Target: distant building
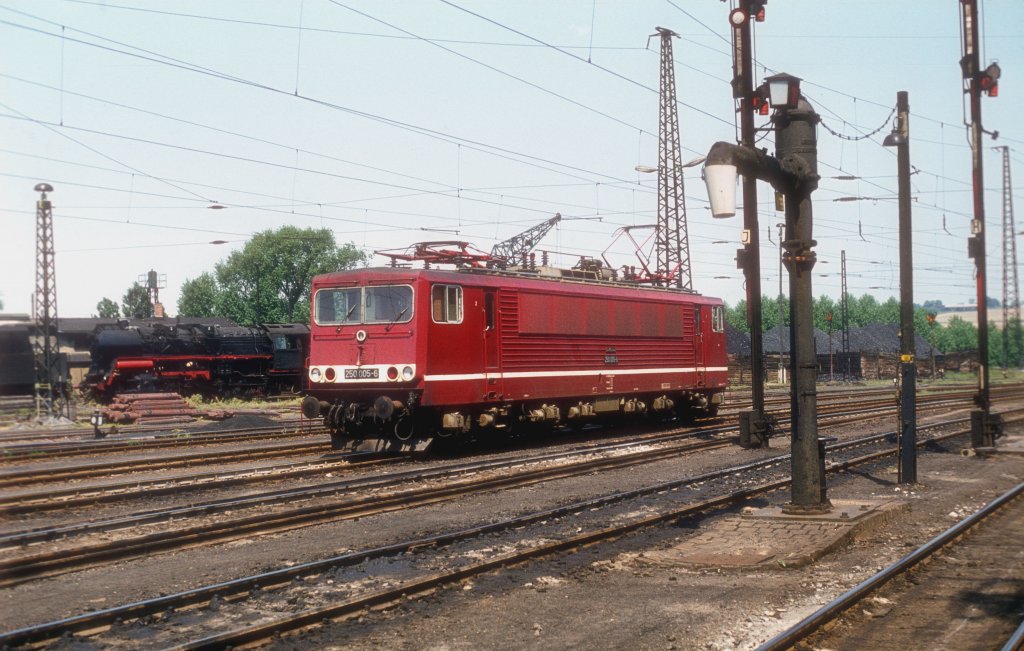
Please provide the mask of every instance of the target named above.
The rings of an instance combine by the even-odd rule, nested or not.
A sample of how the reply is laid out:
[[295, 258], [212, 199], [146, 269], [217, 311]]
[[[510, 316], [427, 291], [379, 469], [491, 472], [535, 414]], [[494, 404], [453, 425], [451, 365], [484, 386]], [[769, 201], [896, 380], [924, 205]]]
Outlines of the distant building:
[[33, 324], [28, 314], [0, 314], [0, 395], [30, 395], [34, 393], [35, 380], [34, 357], [30, 339]]
[[[859, 328], [850, 328], [849, 351], [843, 351], [842, 333], [834, 329], [831, 335], [815, 328], [814, 333], [818, 377], [828, 379], [886, 379], [897, 377], [900, 360], [900, 338], [898, 325], [875, 323]], [[766, 331], [763, 336], [767, 369], [777, 369], [780, 358], [788, 376], [790, 370], [790, 329], [784, 325]], [[917, 375], [925, 377], [930, 377], [945, 367], [947, 357], [935, 348], [917, 332], [915, 332], [915, 348]]]

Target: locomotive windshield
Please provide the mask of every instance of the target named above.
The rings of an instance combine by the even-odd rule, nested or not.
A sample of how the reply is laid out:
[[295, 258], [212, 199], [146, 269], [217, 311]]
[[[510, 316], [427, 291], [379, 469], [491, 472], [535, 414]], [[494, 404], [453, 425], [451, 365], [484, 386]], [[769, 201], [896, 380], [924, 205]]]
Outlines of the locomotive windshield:
[[314, 309], [315, 320], [318, 325], [366, 324], [407, 322], [412, 319], [413, 289], [407, 285], [358, 287], [323, 289], [316, 293]]

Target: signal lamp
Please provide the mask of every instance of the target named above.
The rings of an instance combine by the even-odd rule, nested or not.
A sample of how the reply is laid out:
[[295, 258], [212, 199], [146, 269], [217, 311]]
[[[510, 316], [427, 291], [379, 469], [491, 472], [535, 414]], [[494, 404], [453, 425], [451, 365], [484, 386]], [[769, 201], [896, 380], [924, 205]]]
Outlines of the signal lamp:
[[414, 376], [414, 369], [410, 366], [405, 366], [402, 370], [402, 374], [403, 380], [407, 381], [411, 381]]
[[765, 78], [765, 83], [768, 88], [768, 98], [772, 107], [778, 109], [793, 109], [797, 108], [800, 97], [800, 78], [785, 73], [781, 73]]
[[1001, 70], [998, 63], [992, 62], [979, 76], [978, 82], [980, 89], [985, 92], [991, 97], [998, 97], [998, 81], [1001, 75]]
[[753, 0], [751, 3], [751, 12], [754, 16], [756, 22], [765, 22], [765, 8], [764, 6], [768, 0]]
[[336, 374], [334, 367], [328, 367], [324, 374], [325, 379], [329, 382], [333, 382], [335, 380]]
[[309, 372], [310, 379], [314, 382], [319, 382], [321, 378], [321, 371], [317, 368], [312, 368]]
[[399, 374], [398, 369], [392, 366], [387, 369], [387, 376], [388, 380], [393, 381], [397, 379]]

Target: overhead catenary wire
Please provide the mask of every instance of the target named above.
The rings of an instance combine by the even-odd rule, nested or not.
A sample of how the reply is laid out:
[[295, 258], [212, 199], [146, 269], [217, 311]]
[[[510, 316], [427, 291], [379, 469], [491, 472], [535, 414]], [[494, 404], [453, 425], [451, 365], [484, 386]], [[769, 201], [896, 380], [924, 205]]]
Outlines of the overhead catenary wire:
[[[224, 73], [169, 57], [159, 58], [164, 55], [144, 55], [91, 42], [68, 37], [69, 41], [123, 55], [129, 56], [199, 74], [302, 100], [316, 105], [346, 113], [453, 144], [457, 143], [485, 154], [494, 155], [517, 156], [524, 160], [509, 158], [523, 164], [543, 163], [563, 168], [562, 173], [577, 172], [617, 181], [627, 181], [627, 179], [589, 170], [503, 147], [390, 118], [377, 114], [356, 109], [313, 97]], [[0, 20], [0, 24], [22, 29], [50, 37], [58, 37], [53, 33], [8, 21]], [[124, 47], [148, 51], [84, 31], [72, 28], [78, 32], [115, 43]], [[52, 24], [56, 23], [21, 12], [15, 12]]]
[[[234, 81], [244, 81], [239, 78], [230, 76], [225, 76], [205, 68], [201, 68], [192, 67], [192, 64], [188, 64], [187, 69], [195, 71], [207, 71], [215, 76], [217, 76]], [[126, 45], [121, 43], [117, 41], [114, 41], [110, 39], [105, 39], [105, 37], [101, 37], [96, 35], [92, 35], [91, 33], [80, 30], [74, 30], [77, 31], [82, 31], [82, 33], [88, 34], [95, 37], [100, 38], [104, 38], [104, 40], [109, 40], [124, 46], [129, 47], [135, 48], [135, 46]], [[247, 83], [254, 84], [259, 87], [275, 91], [276, 92], [286, 92], [279, 89], [273, 89], [269, 87], [266, 87], [260, 84], [256, 84], [255, 82], [244, 82]], [[15, 12], [25, 15], [36, 18], [45, 22], [48, 22], [52, 24], [56, 24], [51, 21], [47, 21], [44, 19], [33, 16], [24, 12]], [[419, 133], [423, 133], [422, 127], [417, 127], [410, 125], [405, 126], [412, 126], [412, 130]], [[600, 66], [596, 66], [599, 68], [606, 71], [611, 73], [617, 76], [621, 76], [614, 72]], [[130, 52], [125, 52], [114, 50], [123, 54], [127, 54], [133, 56], [140, 56]], [[88, 45], [92, 45], [98, 47], [104, 48], [104, 46], [100, 46], [93, 44], [87, 42], [79, 41]], [[386, 118], [380, 118], [385, 122], [390, 124], [392, 121]], [[447, 137], [458, 139], [458, 136], [452, 136], [449, 134], [443, 134]], [[642, 85], [643, 84], [639, 84], [644, 88], [657, 92], [656, 90]], [[551, 161], [546, 161], [556, 165], [562, 165], [562, 164]], [[484, 143], [478, 143], [485, 147], [492, 147]], [[580, 58], [575, 56], [570, 53], [566, 53], [575, 58], [581, 60]], [[167, 63], [159, 59], [155, 60], [159, 63]], [[47, 32], [40, 32], [46, 34], [50, 36], [55, 36]], [[176, 59], [170, 59], [171, 61], [180, 62], [180, 60]], [[343, 107], [337, 107], [343, 110], [350, 110]], [[446, 2], [446, 4], [452, 4], [445, 0], [441, 0], [442, 2]], [[549, 45], [543, 44], [547, 47], [554, 47]], [[319, 100], [310, 100], [317, 102], [322, 102]], [[494, 154], [494, 152], [484, 152], [487, 153]], [[517, 155], [521, 155], [528, 156], [523, 154], [517, 154]], [[6, 21], [0, 21], [1, 24]], [[829, 163], [825, 162], [823, 163], [827, 165]], [[147, 50], [141, 50], [143, 51], [150, 52]], [[303, 98], [300, 94], [298, 97]], [[538, 42], [543, 43], [543, 40]], [[507, 29], [512, 29], [510, 28], [504, 27]], [[472, 15], [478, 15], [477, 13]], [[719, 118], [720, 121], [724, 121]], [[690, 151], [696, 151], [691, 149]], [[381, 117], [379, 116], [373, 116], [376, 117]], [[468, 13], [473, 13], [472, 11]], [[633, 83], [638, 83], [637, 81]], [[929, 171], [925, 173], [930, 173]], [[619, 179], [624, 180], [625, 179]], [[13, 24], [16, 25], [18, 24]], [[516, 30], [511, 30], [514, 31]], [[142, 57], [145, 58], [147, 57]]]
[[[537, 47], [541, 47], [538, 43]], [[879, 187], [884, 187], [880, 185]], [[963, 182], [961, 181], [957, 180], [960, 182]], [[722, 83], [727, 83], [725, 82], [724, 82]], [[602, 184], [604, 184], [603, 182]], [[637, 187], [639, 187], [638, 185]], [[372, 200], [371, 198], [370, 200]], [[592, 185], [592, 182], [591, 183]], [[606, 186], [607, 188], [607, 185]]]

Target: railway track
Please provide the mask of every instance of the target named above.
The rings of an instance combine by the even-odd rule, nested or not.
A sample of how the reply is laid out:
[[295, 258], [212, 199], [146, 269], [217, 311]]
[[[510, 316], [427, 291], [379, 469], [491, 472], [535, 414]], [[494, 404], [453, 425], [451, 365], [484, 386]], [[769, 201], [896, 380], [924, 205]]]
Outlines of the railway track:
[[[731, 445], [726, 429], [677, 432], [646, 440], [590, 446], [569, 451], [502, 460], [464, 463], [425, 471], [418, 469], [378, 477], [340, 480], [304, 487], [144, 512], [116, 518], [0, 535], [0, 549], [29, 551], [21, 554], [12, 553], [0, 563], [0, 587], [102, 563], [166, 550], [263, 535], [334, 520], [364, 517], [396, 510], [453, 500], [470, 494], [512, 488], [641, 464]], [[150, 532], [100, 541], [89, 540], [105, 533], [144, 528]], [[264, 511], [240, 517], [223, 518], [214, 516], [248, 510]], [[921, 431], [954, 425], [967, 419], [920, 427]], [[873, 443], [882, 443], [894, 435], [882, 433], [868, 439]], [[210, 520], [193, 526], [182, 527], [183, 519]], [[47, 551], [31, 552], [45, 542]], [[700, 436], [716, 436], [711, 440], [693, 440]], [[844, 449], [849, 444], [843, 443], [834, 449]]]
[[308, 423], [302, 426], [296, 418], [269, 426], [261, 427], [235, 428], [209, 432], [184, 430], [165, 433], [166, 429], [158, 430], [153, 435], [128, 437], [116, 439], [96, 439], [88, 441], [56, 442], [41, 444], [7, 445], [0, 452], [0, 462], [14, 462], [41, 458], [52, 459], [79, 456], [136, 452], [144, 450], [189, 447], [244, 441], [254, 441], [305, 436], [327, 433], [322, 426]]
[[[22, 441], [29, 443], [37, 439], [70, 439], [89, 440], [94, 437], [94, 431], [88, 423], [87, 418], [91, 413], [91, 407], [80, 406], [79, 414], [83, 419], [76, 425], [61, 427], [35, 427], [30, 423], [22, 422], [18, 428], [0, 430], [0, 443], [7, 444]], [[171, 429], [191, 430], [200, 429], [211, 422], [189, 418], [179, 423], [110, 423], [104, 426], [109, 436], [110, 426], [116, 427], [116, 435], [128, 436], [153, 432], [165, 432]], [[298, 412], [297, 406], [293, 408], [279, 408], [274, 410], [282, 423], [289, 422], [298, 423], [302, 418], [297, 415], [288, 416], [288, 412]]]
[[[78, 508], [130, 499], [172, 494], [185, 490], [210, 490], [252, 484], [291, 480], [334, 472], [349, 471], [377, 463], [395, 463], [395, 458], [364, 454], [339, 454], [310, 461], [302, 461], [251, 468], [202, 472], [176, 477], [155, 477], [88, 486], [75, 485], [61, 487], [47, 486], [36, 491], [24, 491], [0, 495], [0, 515], [12, 515], [70, 508]], [[634, 435], [576, 448], [576, 454], [599, 452], [603, 448], [614, 450], [621, 445], [658, 444], [695, 436], [727, 434], [729, 430], [714, 426], [704, 426], [693, 430], [672, 429], [666, 432]], [[845, 404], [846, 411], [837, 412], [828, 408], [823, 409], [822, 420], [833, 425], [856, 421], [862, 417], [862, 410], [877, 409], [892, 411], [891, 406], [874, 402]], [[943, 397], [935, 396], [930, 403], [922, 401], [922, 411], [932, 408], [941, 408], [947, 404]], [[29, 475], [20, 475], [19, 484], [40, 483], [39, 478]], [[42, 480], [54, 479], [53, 475], [44, 472]], [[105, 471], [108, 467], [102, 464], [98, 470]], [[0, 487], [5, 479], [0, 472]]]
[[212, 450], [164, 457], [137, 457], [72, 465], [57, 466], [46, 468], [31, 467], [0, 471], [0, 488], [62, 482], [152, 470], [158, 470], [285, 457], [303, 454], [329, 454], [333, 452], [328, 442], [324, 441], [273, 445], [265, 445], [255, 449]]
[[[50, 495], [64, 499], [78, 491], [84, 496], [111, 493], [127, 496], [136, 488], [168, 482], [216, 487], [220, 485], [211, 480], [211, 473], [197, 473], [196, 478], [141, 480], [136, 478], [102, 487], [98, 491], [88, 487], [50, 488], [55, 484], [129, 473], [133, 475], [148, 470], [159, 470], [292, 456], [303, 454], [329, 454], [334, 453], [325, 440], [308, 443], [290, 444], [279, 446], [267, 445], [254, 449], [219, 451], [215, 450], [153, 458], [136, 458], [39, 468], [35, 467], [21, 468], [0, 471], [0, 488], [47, 485], [36, 494]], [[842, 396], [839, 404], [823, 404], [818, 411], [823, 420], [839, 412], [839, 416], [852, 410], [874, 410], [880, 417], [894, 412], [892, 400], [874, 399], [866, 401], [851, 401], [848, 396]], [[953, 392], [920, 397], [918, 403], [919, 409], [936, 408], [969, 398], [974, 394], [962, 392]], [[20, 493], [0, 497], [0, 510], [15, 502], [31, 500], [41, 509], [49, 509], [44, 500]], [[286, 479], [291, 469], [298, 471], [310, 464], [309, 460], [298, 462], [291, 468], [286, 464], [274, 466]], [[255, 481], [267, 481], [272, 478], [259, 468], [252, 471], [242, 470], [236, 476], [250, 475]], [[644, 441], [644, 435], [630, 434], [630, 440]], [[1019, 387], [1015, 395], [1005, 391], [999, 397], [1009, 397], [1022, 394]], [[337, 460], [342, 461], [346, 458], [339, 455]], [[237, 484], [230, 478], [225, 480]], [[142, 448], [129, 448], [135, 451]], [[780, 424], [787, 422], [782, 418]]]
[[[178, 648], [220, 648], [262, 642], [288, 632], [355, 615], [370, 607], [385, 607], [488, 572], [616, 539], [628, 533], [739, 504], [750, 498], [789, 486], [787, 455], [779, 456], [622, 492], [608, 494], [475, 527], [349, 553], [309, 563], [11, 631], [0, 635], [0, 643], [13, 646], [77, 633], [100, 637], [92, 641], [102, 644], [131, 644], [129, 621], [145, 620], [148, 644]], [[438, 550], [466, 544], [493, 546], [492, 535], [569, 518], [569, 534], [518, 545], [504, 553], [469, 554], [433, 553]], [[880, 434], [828, 446], [835, 461], [828, 466], [829, 473], [886, 460], [897, 452], [893, 446], [879, 447], [888, 434]], [[399, 557], [406, 559], [402, 567], [413, 564], [412, 576], [399, 576], [367, 584], [354, 569], [369, 560]], [[592, 514], [605, 508], [640, 498], [659, 507], [656, 512], [613, 524], [589, 521]], [[965, 435], [968, 431], [960, 430], [919, 442], [920, 446]], [[283, 607], [285, 614], [265, 615], [268, 600], [274, 605], [301, 604]], [[442, 556], [447, 559], [440, 570], [436, 559]], [[863, 454], [866, 445], [877, 448]], [[478, 540], [488, 533], [488, 541]]]
[[[577, 459], [584, 453], [541, 455], [529, 461], [521, 459], [469, 463], [430, 471], [416, 470], [389, 474], [385, 477], [328, 482], [314, 487], [281, 491], [136, 514], [122, 518], [16, 533], [0, 536], [0, 549], [12, 550], [59, 540], [60, 550], [50, 543], [48, 551], [0, 560], [0, 587], [114, 560], [120, 560], [163, 550], [264, 535], [339, 519], [359, 518], [451, 500], [475, 493], [500, 490], [650, 462], [730, 444], [726, 441], [712, 439], [586, 460]], [[181, 520], [205, 518], [219, 514], [315, 500], [319, 503], [268, 513], [228, 518], [189, 527], [181, 527]], [[130, 528], [173, 523], [173, 529], [105, 542], [81, 541], [82, 537]], [[540, 467], [522, 469], [524, 463]], [[619, 444], [633, 448], [636, 444]]]
[[[0, 433], [0, 443], [4, 444], [0, 454], [0, 462], [13, 462], [44, 457], [54, 458], [114, 453], [219, 443], [251, 439], [272, 438], [276, 431], [282, 436], [297, 436], [306, 431], [323, 434], [326, 430], [316, 423], [295, 418], [281, 419], [273, 426], [229, 429], [214, 431], [197, 431], [196, 427], [173, 428], [170, 432], [167, 426], [139, 426], [132, 429], [129, 436], [96, 440], [91, 430], [79, 427], [74, 429]], [[973, 395], [969, 389], [944, 387], [934, 391], [921, 391], [922, 397], [946, 395], [951, 398]], [[846, 402], [851, 394], [847, 391], [827, 390], [819, 393], [819, 401], [823, 406], [832, 401]], [[855, 394], [859, 399], [876, 395], [880, 403], [894, 394], [891, 388], [879, 389], [858, 389]], [[766, 406], [788, 409], [789, 399], [783, 395], [766, 399]], [[50, 438], [61, 436], [73, 436], [86, 440], [31, 442], [35, 436]], [[729, 412], [749, 407], [748, 401], [742, 400], [728, 405]], [[995, 387], [992, 392], [997, 395], [1001, 388]], [[27, 439], [24, 443], [16, 442]]]
[[[909, 554], [865, 580], [786, 631], [759, 646], [758, 651], [780, 651], [801, 645], [833, 649], [891, 648], [975, 648], [982, 639], [993, 649], [1019, 649], [1024, 643], [1024, 623], [1015, 629], [1024, 600], [1019, 583], [1021, 565], [1019, 547], [1024, 535], [1024, 482], [1018, 485]], [[893, 585], [913, 572], [913, 578], [897, 588]], [[861, 612], [851, 613], [859, 605]]]
[[[818, 385], [817, 390], [818, 404], [827, 404], [832, 401], [843, 401], [854, 395], [859, 398], [875, 397], [880, 400], [887, 398], [895, 400], [895, 392], [892, 386], [877, 388], [825, 387]], [[968, 385], [939, 385], [932, 387], [923, 387], [919, 384], [916, 389], [919, 396], [936, 396], [946, 394], [968, 396], [977, 391], [976, 387]], [[730, 391], [727, 395], [723, 411], [737, 411], [751, 408], [749, 392], [734, 392]], [[790, 401], [789, 392], [778, 390], [765, 396], [765, 408], [774, 407], [788, 409]], [[1014, 391], [1014, 385], [993, 386], [992, 391]]]

